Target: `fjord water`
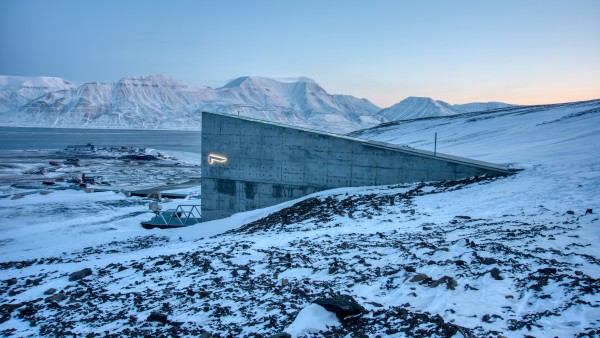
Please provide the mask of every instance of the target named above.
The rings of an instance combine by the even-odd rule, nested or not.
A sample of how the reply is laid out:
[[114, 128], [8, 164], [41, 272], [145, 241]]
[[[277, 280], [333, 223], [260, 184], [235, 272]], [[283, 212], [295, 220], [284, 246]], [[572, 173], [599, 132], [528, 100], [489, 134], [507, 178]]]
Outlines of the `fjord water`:
[[201, 131], [148, 130], [104, 129], [49, 128], [0, 127], [0, 151], [15, 150], [60, 149], [64, 149], [69, 145], [79, 145], [91, 143], [97, 146], [112, 146], [143, 147], [163, 150], [180, 151], [194, 153], [200, 153]]

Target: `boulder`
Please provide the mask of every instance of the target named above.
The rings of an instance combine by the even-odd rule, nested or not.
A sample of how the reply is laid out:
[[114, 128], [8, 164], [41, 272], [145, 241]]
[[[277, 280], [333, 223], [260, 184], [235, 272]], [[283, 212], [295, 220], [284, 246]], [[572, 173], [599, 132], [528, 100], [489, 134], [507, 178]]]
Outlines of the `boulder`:
[[88, 276], [93, 274], [92, 270], [89, 268], [85, 268], [85, 269], [71, 273], [69, 276], [69, 281], [76, 281], [84, 278]]
[[490, 273], [493, 278], [497, 280], [503, 280], [503, 278], [500, 274], [500, 270], [496, 267], [494, 267], [491, 271], [490, 269]]
[[411, 282], [419, 282], [423, 280], [425, 280], [429, 278], [426, 274], [420, 273], [415, 275], [414, 275], [411, 280]]
[[481, 259], [481, 263], [487, 265], [497, 264], [497, 260], [493, 258], [489, 257], [482, 257]]
[[404, 266], [405, 271], [410, 272], [416, 272], [416, 270], [414, 266]]
[[365, 308], [358, 303], [354, 298], [348, 295], [341, 295], [336, 297], [326, 298], [320, 298], [312, 302], [321, 306], [327, 310], [334, 313], [340, 319], [350, 316], [357, 315], [365, 311]]
[[62, 292], [59, 293], [51, 296], [50, 296], [46, 298], [46, 301], [53, 302], [59, 302], [64, 300], [68, 297]]
[[433, 288], [438, 286], [441, 284], [445, 283], [447, 288], [447, 289], [454, 290], [458, 284], [454, 278], [448, 276], [444, 276], [442, 277], [436, 281], [435, 281], [429, 286]]
[[153, 312], [148, 316], [147, 321], [152, 322], [159, 322], [163, 324], [167, 324], [168, 320], [168, 316], [165, 314], [157, 312]]
[[268, 338], [289, 338], [293, 337], [288, 333], [284, 332], [280, 333], [279, 333], [268, 336]]
[[51, 288], [47, 290], [43, 293], [46, 295], [51, 295], [57, 292], [58, 291], [54, 288]]
[[554, 274], [558, 271], [557, 270], [556, 268], [541, 268], [543, 269], [538, 269], [538, 271], [540, 274], [549, 275]]

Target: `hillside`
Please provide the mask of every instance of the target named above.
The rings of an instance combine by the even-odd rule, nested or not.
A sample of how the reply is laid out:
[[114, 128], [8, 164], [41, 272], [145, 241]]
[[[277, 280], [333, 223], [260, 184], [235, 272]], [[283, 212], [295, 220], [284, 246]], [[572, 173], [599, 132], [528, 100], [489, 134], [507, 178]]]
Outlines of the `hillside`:
[[434, 117], [409, 121], [401, 121], [385, 123], [375, 127], [350, 133], [352, 136], [396, 144], [401, 144], [423, 149], [434, 150], [434, 132], [438, 134], [437, 151], [499, 163], [519, 162], [532, 163], [542, 163], [564, 157], [579, 156], [583, 153], [596, 154], [597, 134], [600, 128], [597, 122], [600, 117], [600, 100], [578, 102], [549, 105], [514, 107], [482, 112], [467, 113], [445, 117]]
[[[149, 219], [146, 200], [108, 192], [92, 194], [72, 190], [56, 191], [49, 195], [33, 194], [13, 199], [18, 190], [0, 200], [0, 215], [16, 224], [3, 232], [0, 266], [5, 291], [1, 296], [0, 333], [17, 335], [100, 334], [112, 337], [149, 335], [208, 336], [267, 336], [285, 331], [295, 336], [497, 337], [563, 337], [596, 336], [600, 334], [600, 227], [598, 191], [600, 187], [600, 100], [567, 104], [513, 108], [479, 114], [471, 113], [388, 124], [356, 133], [362, 137], [431, 149], [435, 130], [440, 134], [438, 151], [511, 165], [524, 170], [510, 177], [493, 179], [481, 177], [449, 182], [433, 182], [377, 187], [344, 188], [321, 192], [301, 199], [176, 231], [143, 230], [137, 222]], [[327, 304], [323, 298], [350, 296], [360, 305], [356, 316], [337, 316], [316, 303]], [[69, 281], [71, 273], [89, 268], [92, 274]], [[198, 188], [192, 188], [186, 204], [197, 203]], [[182, 202], [162, 201], [165, 210]]]
[[484, 111], [502, 108], [512, 107], [514, 105], [498, 102], [479, 102], [463, 104], [458, 104], [452, 105], [443, 101], [425, 97], [409, 97], [388, 108], [382, 109], [377, 115], [388, 121], [393, 121], [415, 119], [428, 117], [447, 116], [471, 112], [475, 112]]

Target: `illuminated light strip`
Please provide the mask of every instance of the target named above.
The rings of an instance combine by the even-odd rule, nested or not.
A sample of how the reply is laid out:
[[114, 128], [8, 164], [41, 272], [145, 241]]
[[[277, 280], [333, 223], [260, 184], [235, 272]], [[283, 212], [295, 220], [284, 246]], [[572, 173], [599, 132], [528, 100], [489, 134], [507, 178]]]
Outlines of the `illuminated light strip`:
[[208, 163], [211, 164], [216, 164], [214, 163], [221, 164], [226, 163], [228, 159], [224, 156], [213, 154], [209, 154], [208, 157]]

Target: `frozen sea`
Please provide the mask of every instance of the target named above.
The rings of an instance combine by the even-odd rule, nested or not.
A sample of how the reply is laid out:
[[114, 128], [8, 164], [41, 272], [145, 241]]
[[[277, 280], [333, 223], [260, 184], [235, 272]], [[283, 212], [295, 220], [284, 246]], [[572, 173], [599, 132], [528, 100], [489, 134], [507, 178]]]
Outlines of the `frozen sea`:
[[98, 146], [112, 146], [143, 147], [164, 150], [194, 153], [200, 153], [201, 131], [144, 130], [105, 129], [46, 128], [4, 127], [0, 127], [0, 151], [15, 150], [64, 149], [68, 145], [74, 145], [91, 143]]

